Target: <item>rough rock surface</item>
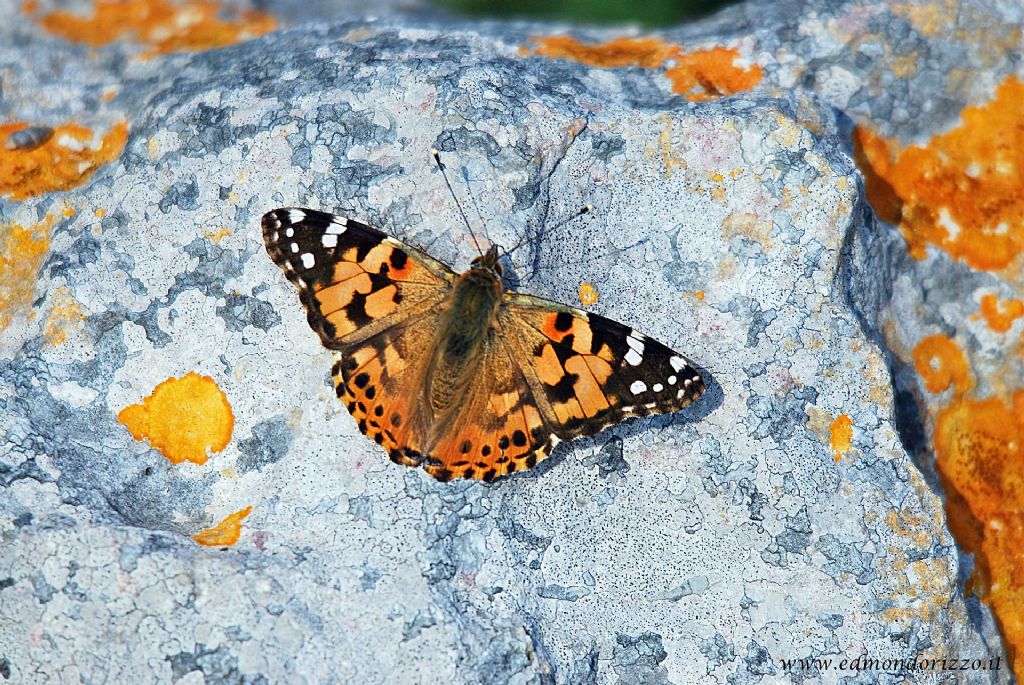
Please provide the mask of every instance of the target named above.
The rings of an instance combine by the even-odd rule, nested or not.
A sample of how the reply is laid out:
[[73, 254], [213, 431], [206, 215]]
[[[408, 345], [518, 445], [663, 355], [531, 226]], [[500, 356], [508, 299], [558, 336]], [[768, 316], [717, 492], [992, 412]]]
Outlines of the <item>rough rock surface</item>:
[[[0, 675], [15, 682], [462, 682], [510, 683], [1011, 682], [1010, 671], [916, 673], [905, 665], [852, 671], [782, 662], [798, 657], [900, 659], [1001, 656], [990, 616], [962, 597], [958, 555], [938, 498], [903, 446], [886, 354], [877, 346], [879, 309], [889, 301], [868, 285], [886, 254], [867, 203], [837, 104], [854, 113], [880, 106], [857, 100], [856, 56], [828, 39], [827, 19], [883, 21], [878, 7], [823, 2], [820, 13], [783, 5], [769, 27], [757, 3], [671, 37], [678, 43], [737, 46], [766, 72], [760, 88], [705, 102], [691, 102], [656, 68], [615, 69], [526, 53], [540, 26], [442, 25], [402, 18], [297, 27], [221, 50], [138, 60], [123, 45], [95, 50], [63, 43], [24, 25], [0, 56], [6, 68], [46, 49], [55, 55], [46, 69], [16, 69], [4, 116], [32, 120], [87, 111], [96, 122], [129, 121], [125, 151], [75, 190], [0, 202], [4, 224], [48, 225], [37, 282], [0, 333], [0, 478]], [[627, 423], [562, 447], [536, 470], [492, 484], [444, 483], [396, 465], [360, 434], [328, 383], [329, 363], [291, 288], [263, 250], [258, 218], [271, 207], [297, 205], [350, 212], [462, 269], [475, 251], [427, 151], [442, 149], [473, 221], [502, 246], [530, 236], [510, 264], [517, 289], [577, 305], [583, 282], [601, 293], [590, 310], [635, 326], [696, 360], [712, 383], [706, 397], [682, 414]], [[232, 407], [231, 440], [203, 464], [173, 464], [147, 441], [136, 442], [117, 416], [165, 381], [191, 372], [211, 377]], [[254, 507], [233, 547], [200, 547], [190, 536], [248, 505]], [[598, 211], [549, 236], [543, 227], [589, 201]], [[882, 85], [896, 111], [915, 112], [913, 95]], [[939, 71], [955, 59], [920, 34]], [[26, 109], [29, 89], [52, 93], [49, 108]], [[791, 64], [833, 64], [802, 82]], [[108, 103], [94, 91], [114, 81], [120, 94]], [[914, 125], [893, 113], [892, 127]]]

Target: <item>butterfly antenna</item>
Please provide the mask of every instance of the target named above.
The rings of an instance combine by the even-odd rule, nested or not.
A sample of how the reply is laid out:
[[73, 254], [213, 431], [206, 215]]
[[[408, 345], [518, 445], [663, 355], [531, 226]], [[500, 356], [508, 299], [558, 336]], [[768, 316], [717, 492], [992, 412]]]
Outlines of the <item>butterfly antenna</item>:
[[446, 185], [455, 203], [459, 213], [473, 240], [479, 254], [484, 255], [478, 239], [472, 228], [447, 176], [444, 165], [440, 159], [440, 154], [438, 150], [432, 148], [431, 153], [433, 158], [444, 179]]
[[[587, 204], [572, 214], [558, 221], [543, 232], [543, 235], [547, 236], [578, 218], [591, 212], [594, 208], [592, 204]], [[529, 234], [525, 233], [513, 247], [502, 253], [503, 257], [509, 255], [524, 244]], [[541, 235], [538, 232], [538, 237]]]

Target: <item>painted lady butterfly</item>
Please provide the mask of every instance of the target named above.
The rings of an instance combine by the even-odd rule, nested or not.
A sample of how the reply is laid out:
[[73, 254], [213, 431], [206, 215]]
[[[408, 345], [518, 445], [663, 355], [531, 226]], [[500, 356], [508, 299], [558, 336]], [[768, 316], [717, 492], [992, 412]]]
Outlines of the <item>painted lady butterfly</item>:
[[534, 467], [561, 440], [592, 434], [627, 417], [674, 412], [692, 403], [705, 389], [703, 378], [683, 356], [615, 321], [536, 297], [504, 290], [497, 248], [474, 259], [466, 272], [458, 274], [431, 257], [359, 221], [310, 209], [281, 208], [266, 213], [261, 222], [268, 253], [298, 290], [311, 326], [334, 355], [332, 374], [337, 392], [363, 433], [385, 448], [394, 462], [421, 467], [438, 479], [475, 478], [486, 480]]

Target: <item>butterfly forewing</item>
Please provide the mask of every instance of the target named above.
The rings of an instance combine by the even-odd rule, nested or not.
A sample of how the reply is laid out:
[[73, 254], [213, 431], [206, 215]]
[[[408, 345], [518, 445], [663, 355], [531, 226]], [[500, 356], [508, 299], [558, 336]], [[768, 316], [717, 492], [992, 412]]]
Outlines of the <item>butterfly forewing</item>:
[[444, 299], [455, 275], [441, 263], [359, 221], [310, 209], [282, 208], [266, 213], [262, 220], [264, 238], [269, 254], [297, 288], [311, 327], [317, 332], [326, 348], [340, 349], [344, 344], [367, 338], [403, 320], [415, 312], [435, 306]]
[[675, 412], [689, 405], [703, 393], [705, 385], [700, 374], [689, 361], [666, 346], [618, 322], [528, 295], [507, 293], [507, 306], [503, 309], [504, 327], [516, 333], [505, 338], [513, 354], [522, 360], [544, 418], [558, 438], [567, 439], [592, 434], [625, 418]]

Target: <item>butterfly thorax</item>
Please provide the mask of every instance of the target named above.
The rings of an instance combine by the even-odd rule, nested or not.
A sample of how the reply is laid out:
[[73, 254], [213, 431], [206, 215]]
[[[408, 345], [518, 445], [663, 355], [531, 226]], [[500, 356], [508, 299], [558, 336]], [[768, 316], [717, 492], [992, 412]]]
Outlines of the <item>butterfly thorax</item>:
[[475, 377], [484, 358], [485, 347], [494, 328], [503, 293], [501, 269], [497, 262], [497, 251], [493, 249], [486, 254], [474, 260], [470, 268], [458, 278], [444, 305], [432, 361], [428, 369], [427, 398], [435, 418], [446, 413], [462, 398]]

